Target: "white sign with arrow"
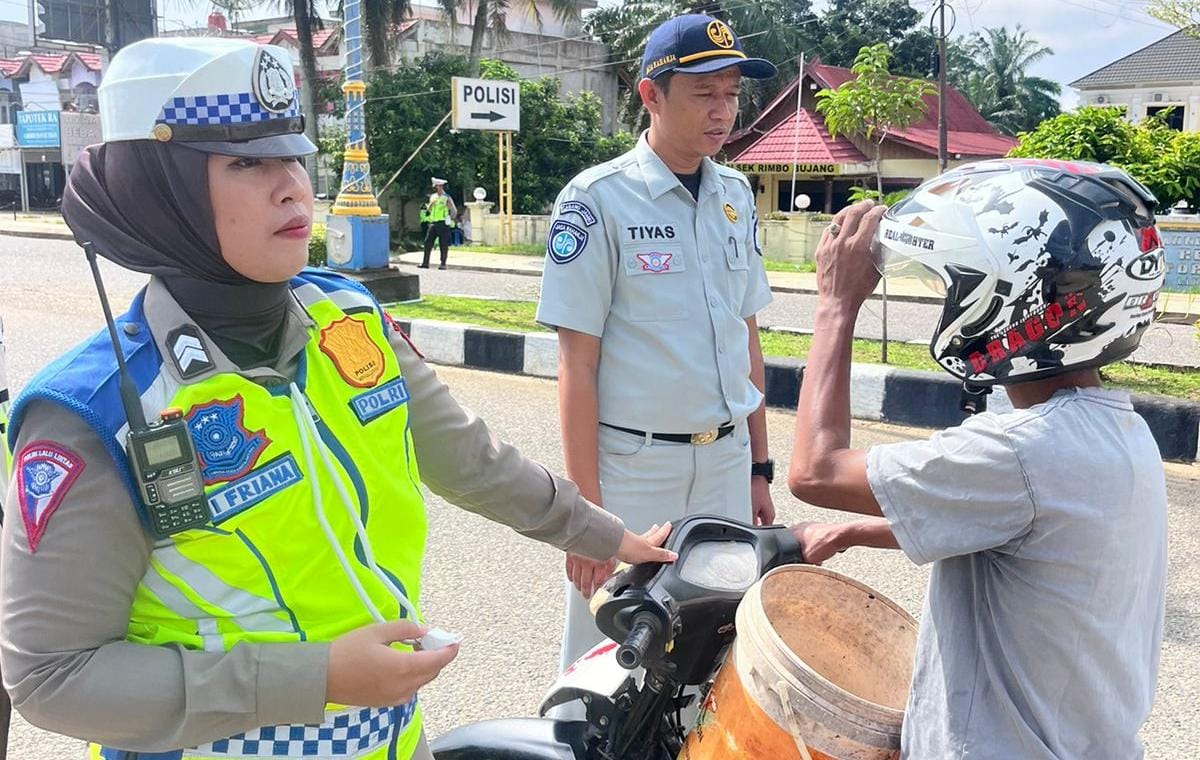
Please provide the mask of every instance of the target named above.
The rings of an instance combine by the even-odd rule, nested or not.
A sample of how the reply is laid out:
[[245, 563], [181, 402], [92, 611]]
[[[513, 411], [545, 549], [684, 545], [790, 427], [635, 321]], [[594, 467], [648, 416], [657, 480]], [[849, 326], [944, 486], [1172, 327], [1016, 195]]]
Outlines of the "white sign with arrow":
[[477, 79], [453, 77], [452, 127], [459, 130], [520, 131], [519, 83], [514, 81]]

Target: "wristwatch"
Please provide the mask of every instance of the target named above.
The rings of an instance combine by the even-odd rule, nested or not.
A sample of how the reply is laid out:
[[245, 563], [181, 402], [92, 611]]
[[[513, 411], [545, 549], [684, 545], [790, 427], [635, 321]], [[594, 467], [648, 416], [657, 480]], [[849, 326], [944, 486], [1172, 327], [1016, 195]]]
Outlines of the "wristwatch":
[[764, 462], [753, 462], [751, 468], [751, 477], [759, 476], [764, 477], [768, 484], [772, 484], [774, 477], [774, 460], [769, 458]]

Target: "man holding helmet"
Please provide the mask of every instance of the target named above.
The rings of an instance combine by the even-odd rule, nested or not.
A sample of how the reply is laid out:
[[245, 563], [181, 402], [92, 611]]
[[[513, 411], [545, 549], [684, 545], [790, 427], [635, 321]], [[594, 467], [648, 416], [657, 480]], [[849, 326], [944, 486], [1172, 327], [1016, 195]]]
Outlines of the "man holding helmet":
[[[810, 561], [818, 563], [851, 546], [901, 548], [915, 563], [933, 563], [903, 733], [902, 752], [906, 758], [1141, 758], [1138, 731], [1152, 708], [1163, 625], [1166, 553], [1166, 500], [1164, 476], [1156, 443], [1126, 393], [1102, 390], [1098, 368], [1131, 355], [1152, 319], [1164, 269], [1152, 194], [1121, 170], [1097, 164], [1000, 160], [963, 166], [926, 183], [890, 211], [869, 202], [845, 209], [824, 233], [817, 254], [820, 297], [798, 410], [789, 485], [794, 495], [816, 505], [879, 517], [843, 524], [800, 524], [792, 528]], [[975, 396], [994, 385], [1004, 385], [1015, 411], [979, 414], [926, 440], [854, 450], [849, 444], [850, 341], [857, 312], [878, 281], [872, 246], [884, 273], [920, 273], [942, 287], [946, 302], [930, 346], [933, 357]]]

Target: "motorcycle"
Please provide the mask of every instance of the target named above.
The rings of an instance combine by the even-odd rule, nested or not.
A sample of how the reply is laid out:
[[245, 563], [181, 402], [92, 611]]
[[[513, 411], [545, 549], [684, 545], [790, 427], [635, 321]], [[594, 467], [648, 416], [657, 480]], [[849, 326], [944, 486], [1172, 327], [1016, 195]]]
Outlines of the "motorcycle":
[[[612, 640], [596, 646], [565, 671], [542, 704], [537, 717], [489, 720], [453, 729], [430, 744], [434, 757], [440, 760], [672, 760], [679, 755], [689, 727], [681, 717], [697, 697], [695, 687], [707, 689], [735, 638], [735, 612], [744, 594], [768, 571], [780, 565], [798, 563], [803, 559], [799, 543], [785, 526], [755, 527], [721, 517], [693, 516], [678, 522], [666, 544], [679, 555], [675, 564], [646, 563], [629, 568], [611, 578], [593, 605], [599, 629]], [[572, 720], [545, 717], [553, 708], [582, 702], [586, 719]]]

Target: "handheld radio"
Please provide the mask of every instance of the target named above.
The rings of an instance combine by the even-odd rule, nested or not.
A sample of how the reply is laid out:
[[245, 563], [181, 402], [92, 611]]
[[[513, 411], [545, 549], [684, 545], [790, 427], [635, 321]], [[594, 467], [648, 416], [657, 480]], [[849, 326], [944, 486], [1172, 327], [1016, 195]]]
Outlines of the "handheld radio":
[[86, 242], [83, 247], [93, 274], [118, 366], [120, 399], [129, 424], [129, 431], [126, 438], [126, 450], [142, 500], [149, 513], [154, 530], [162, 537], [207, 524], [211, 517], [205, 496], [198, 457], [181, 410], [170, 408], [162, 411], [159, 420], [147, 424], [140, 400], [124, 359], [92, 243]]

